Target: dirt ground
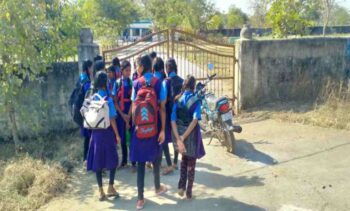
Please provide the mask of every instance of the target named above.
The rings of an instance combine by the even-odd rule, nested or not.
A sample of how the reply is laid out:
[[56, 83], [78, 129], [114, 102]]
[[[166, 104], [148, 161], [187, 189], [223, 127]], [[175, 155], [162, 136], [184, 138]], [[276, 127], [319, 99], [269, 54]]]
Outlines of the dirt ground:
[[[145, 210], [185, 210], [265, 210], [294, 211], [319, 210], [350, 210], [350, 155], [350, 131], [323, 128], [283, 122], [272, 120], [259, 120], [252, 118], [239, 120], [243, 128], [243, 132], [237, 135], [237, 155], [228, 154], [218, 141], [213, 141], [211, 145], [206, 146], [207, 155], [197, 163], [196, 177], [193, 192], [195, 200], [187, 201], [180, 198], [176, 195], [179, 172], [177, 171], [171, 175], [162, 177], [162, 183], [168, 186], [169, 190], [163, 197], [156, 197], [153, 190], [152, 171], [147, 169], [145, 191], [146, 203]], [[122, 198], [99, 203], [97, 196], [97, 187], [94, 175], [86, 172], [82, 169], [78, 169], [72, 177], [69, 191], [61, 197], [55, 199], [41, 209], [44, 210], [135, 210], [136, 200], [136, 174], [131, 173], [130, 169], [125, 169], [117, 172], [116, 179], [116, 186]], [[204, 141], [208, 144], [208, 138]]]

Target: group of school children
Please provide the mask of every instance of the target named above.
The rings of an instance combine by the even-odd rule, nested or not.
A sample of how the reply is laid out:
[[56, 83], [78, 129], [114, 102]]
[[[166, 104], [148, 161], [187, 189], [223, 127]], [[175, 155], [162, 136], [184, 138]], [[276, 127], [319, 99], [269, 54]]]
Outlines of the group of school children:
[[[138, 200], [136, 206], [138, 210], [143, 209], [145, 203], [144, 194], [144, 186], [145, 168], [150, 165], [153, 169], [155, 192], [158, 195], [164, 194], [168, 189], [160, 183], [160, 171], [163, 151], [166, 159], [167, 165], [162, 174], [166, 175], [177, 169], [178, 153], [182, 154], [181, 171], [178, 186], [178, 193], [182, 198], [185, 194], [187, 199], [192, 199], [192, 187], [194, 183], [196, 160], [203, 157], [205, 153], [198, 121], [201, 120], [201, 101], [194, 101], [196, 79], [192, 76], [187, 76], [184, 80], [177, 75], [177, 64], [173, 58], [169, 58], [165, 65], [162, 59], [153, 52], [151, 54], [138, 57], [135, 62], [135, 72], [131, 75], [131, 63], [125, 60], [120, 63], [118, 58], [113, 58], [111, 66], [106, 68], [102, 57], [98, 56], [92, 61], [88, 60], [83, 63], [83, 71], [80, 76], [80, 82], [85, 93], [93, 90], [108, 101], [110, 122], [111, 126], [107, 129], [91, 130], [81, 127], [81, 134], [84, 138], [84, 159], [88, 171], [95, 171], [99, 190], [99, 200], [103, 201], [110, 197], [120, 197], [114, 186], [114, 181], [116, 169], [126, 167], [130, 158], [133, 170], [137, 172], [137, 178]], [[155, 114], [144, 114], [144, 109], [150, 107], [142, 107], [141, 96], [146, 93], [150, 96], [154, 95], [154, 99], [148, 99], [154, 102]], [[109, 170], [109, 185], [106, 194], [103, 188], [102, 175], [105, 170]], [[174, 160], [172, 165], [168, 143], [174, 143]], [[137, 122], [145, 119], [152, 122], [144, 127], [139, 126]], [[120, 165], [117, 150], [117, 144], [121, 144], [122, 157]], [[180, 130], [179, 123], [186, 122], [185, 129]], [[150, 137], [141, 132], [152, 133]], [[195, 102], [189, 105], [191, 101]]]

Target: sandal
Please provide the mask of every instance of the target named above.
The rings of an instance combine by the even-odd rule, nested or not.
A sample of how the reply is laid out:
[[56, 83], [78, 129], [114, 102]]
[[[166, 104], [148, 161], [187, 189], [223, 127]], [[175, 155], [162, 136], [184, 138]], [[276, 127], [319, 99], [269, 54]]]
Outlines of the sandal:
[[107, 198], [104, 192], [103, 188], [99, 188], [100, 196], [99, 197], [99, 201], [105, 201]]
[[138, 210], [142, 210], [143, 209], [145, 204], [145, 200], [144, 199], [142, 200], [138, 200], [136, 205], [136, 209]]
[[119, 198], [120, 196], [118, 192], [117, 192], [113, 186], [114, 185], [109, 185], [107, 192], [107, 197], [114, 197]]
[[179, 189], [178, 191], [178, 195], [182, 197], [184, 196], [185, 190], [183, 189]]
[[164, 176], [169, 174], [173, 172], [174, 168], [173, 170], [173, 167], [169, 167], [165, 169], [162, 173], [163, 176], [164, 174]]
[[158, 190], [156, 190], [156, 195], [160, 196], [161, 195], [166, 192], [167, 192], [168, 189], [164, 186], [162, 184]]

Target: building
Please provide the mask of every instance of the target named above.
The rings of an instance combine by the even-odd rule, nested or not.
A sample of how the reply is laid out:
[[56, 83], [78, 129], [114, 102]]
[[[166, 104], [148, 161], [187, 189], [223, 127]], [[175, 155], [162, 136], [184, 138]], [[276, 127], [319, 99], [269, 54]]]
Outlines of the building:
[[128, 28], [124, 30], [123, 35], [123, 40], [126, 41], [135, 41], [140, 39], [144, 36], [148, 34], [152, 33], [153, 23], [151, 20], [140, 20], [142, 21], [135, 22], [131, 24], [130, 24]]

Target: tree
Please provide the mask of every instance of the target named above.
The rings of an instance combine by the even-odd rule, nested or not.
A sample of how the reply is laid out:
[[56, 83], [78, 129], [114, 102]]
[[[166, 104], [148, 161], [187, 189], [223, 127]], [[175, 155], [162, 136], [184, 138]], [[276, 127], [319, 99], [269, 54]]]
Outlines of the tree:
[[268, 25], [267, 20], [266, 22], [266, 17], [271, 1], [272, 0], [250, 0], [250, 6], [253, 11], [253, 15], [250, 18], [250, 22], [252, 26], [261, 28], [263, 27], [267, 27]]
[[274, 36], [281, 37], [285, 37], [290, 34], [299, 35], [304, 35], [306, 32], [306, 27], [311, 26], [314, 21], [307, 19], [306, 13], [306, 9], [307, 1], [289, 0], [273, 0], [271, 7], [268, 12], [266, 17], [268, 22], [271, 24]]
[[327, 35], [326, 34], [326, 29], [328, 25], [330, 19], [330, 15], [334, 6], [335, 6], [335, 0], [322, 0], [323, 12], [323, 36]]
[[226, 26], [229, 28], [241, 27], [248, 21], [248, 17], [241, 9], [234, 7], [236, 6], [231, 6], [227, 14], [227, 22]]
[[[70, 6], [68, 2], [56, 0], [39, 0], [35, 1], [29, 0], [13, 0], [9, 1], [1, 1], [0, 6], [1, 13], [0, 16], [0, 30], [1, 34], [0, 39], [0, 97], [4, 103], [4, 109], [8, 115], [9, 123], [13, 140], [17, 149], [19, 149], [21, 142], [18, 132], [18, 115], [22, 112], [20, 101], [24, 96], [25, 91], [31, 91], [26, 89], [27, 82], [32, 81], [40, 82], [42, 74], [46, 73], [48, 66], [54, 61], [56, 61], [70, 54], [64, 53], [66, 49], [62, 46], [73, 42], [77, 37], [71, 40], [69, 36], [72, 31], [68, 31], [67, 28], [73, 26], [63, 20], [70, 20], [70, 17], [65, 17], [65, 8]], [[31, 120], [29, 125], [33, 128], [43, 123]], [[41, 112], [41, 106], [39, 103], [36, 111]], [[38, 93], [31, 93], [33, 97]]]
[[206, 0], [143, 0], [145, 14], [153, 20], [156, 27], [162, 29], [172, 27], [180, 27], [185, 29], [194, 31], [205, 28], [206, 24], [214, 13], [213, 5]]
[[212, 30], [223, 28], [225, 23], [224, 24], [225, 19], [224, 21], [224, 15], [219, 13], [218, 11], [218, 13], [212, 16], [207, 23], [207, 29]]
[[336, 26], [341, 26], [350, 25], [350, 11], [345, 8], [338, 5], [335, 5], [335, 6], [331, 14], [330, 21], [329, 20], [329, 25]]
[[96, 36], [102, 44], [111, 44], [115, 43], [117, 36], [123, 33], [121, 32], [131, 23], [139, 18], [139, 7], [131, 1], [127, 0], [82, 0], [79, 4], [81, 8], [81, 12], [85, 26], [92, 28], [96, 35]]

